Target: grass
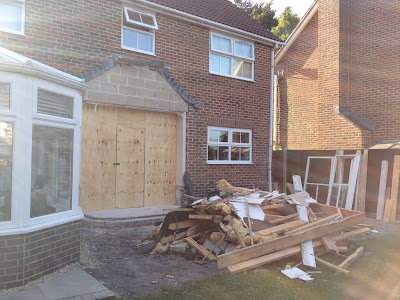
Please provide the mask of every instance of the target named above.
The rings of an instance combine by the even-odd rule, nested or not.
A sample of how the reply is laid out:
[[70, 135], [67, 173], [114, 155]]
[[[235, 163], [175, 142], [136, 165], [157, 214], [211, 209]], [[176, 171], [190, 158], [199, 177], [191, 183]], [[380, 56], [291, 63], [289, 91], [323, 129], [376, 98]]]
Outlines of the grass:
[[[400, 299], [400, 235], [394, 234], [350, 242], [355, 247], [365, 246], [364, 255], [349, 268], [351, 272], [346, 275], [335, 275], [331, 269], [321, 266], [322, 274], [313, 274], [314, 282], [303, 282], [298, 279], [290, 280], [279, 271], [284, 268], [287, 261], [298, 262], [294, 258], [268, 265], [267, 272], [249, 272], [248, 274], [230, 275], [226, 273], [221, 273], [202, 279], [186, 282], [176, 287], [168, 287], [158, 291], [135, 299], [225, 299], [229, 300], [236, 299], [304, 299], [308, 300], [317, 299]], [[335, 257], [329, 255], [322, 258], [337, 265], [345, 258]], [[352, 248], [348, 254], [349, 255], [357, 248]]]

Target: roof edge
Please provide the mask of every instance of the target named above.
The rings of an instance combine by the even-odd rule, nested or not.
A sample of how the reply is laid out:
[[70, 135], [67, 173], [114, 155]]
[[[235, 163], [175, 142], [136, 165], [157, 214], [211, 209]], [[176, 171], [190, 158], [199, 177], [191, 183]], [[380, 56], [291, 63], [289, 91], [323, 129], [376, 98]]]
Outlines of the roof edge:
[[145, 0], [137, 0], [134, 2], [131, 0], [123, 0], [123, 3], [131, 4], [138, 6], [151, 7], [160, 11], [168, 15], [194, 23], [200, 24], [203, 26], [207, 26], [226, 32], [238, 34], [245, 37], [250, 38], [261, 43], [271, 45], [286, 45], [286, 43], [268, 38], [259, 35], [243, 30], [236, 28], [220, 23], [188, 13], [175, 9], [162, 5]]
[[289, 36], [286, 42], [286, 45], [280, 49], [277, 53], [275, 57], [275, 66], [278, 64], [281, 59], [297, 38], [318, 10], [318, 0], [316, 0], [310, 7], [299, 23]]

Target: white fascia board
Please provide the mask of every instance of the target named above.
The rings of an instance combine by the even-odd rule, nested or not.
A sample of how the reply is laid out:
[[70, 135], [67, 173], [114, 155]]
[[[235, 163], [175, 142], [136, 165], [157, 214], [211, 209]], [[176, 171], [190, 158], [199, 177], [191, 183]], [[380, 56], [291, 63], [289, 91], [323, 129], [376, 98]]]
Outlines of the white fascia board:
[[80, 90], [86, 90], [87, 86], [83, 82], [85, 81], [80, 78], [46, 65], [39, 62], [35, 60], [31, 59], [2, 47], [0, 47], [0, 56], [3, 56], [6, 60], [4, 61], [0, 60], [0, 70], [5, 71], [19, 73], [33, 76], [44, 79]]
[[307, 12], [288, 38], [285, 46], [282, 48], [280, 50], [277, 54], [275, 58], [275, 67], [279, 62], [280, 60], [284, 55], [297, 38], [318, 10], [318, 0], [316, 0]]
[[188, 22], [199, 24], [203, 26], [238, 35], [249, 38], [260, 43], [265, 44], [272, 46], [279, 45], [283, 46], [287, 44], [286, 43], [267, 38], [262, 36], [239, 29], [197, 16], [158, 4], [145, 0], [138, 0], [134, 1], [130, 0], [125, 0], [127, 1], [123, 1], [123, 5], [128, 5], [141, 6], [145, 8], [149, 8], [150, 7], [156, 11], [161, 12], [172, 17], [184, 20]]

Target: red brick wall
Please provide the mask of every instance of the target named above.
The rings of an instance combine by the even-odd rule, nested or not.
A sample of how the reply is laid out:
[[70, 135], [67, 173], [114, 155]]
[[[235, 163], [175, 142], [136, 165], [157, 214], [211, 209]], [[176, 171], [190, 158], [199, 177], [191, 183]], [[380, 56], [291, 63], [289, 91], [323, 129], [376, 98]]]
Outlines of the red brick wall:
[[[244, 186], [266, 188], [267, 175], [268, 120], [269, 110], [268, 103], [270, 82], [269, 73], [271, 47], [255, 43], [255, 82], [251, 82], [209, 74], [209, 29], [163, 15], [157, 14], [157, 21], [160, 29], [156, 33], [156, 57], [139, 54], [121, 49], [121, 28], [122, 6], [118, 1], [82, 0], [57, 1], [53, 0], [40, 1], [26, 0], [26, 37], [4, 33], [0, 33], [0, 45], [49, 65], [78, 76], [109, 58], [111, 53], [118, 53], [140, 58], [166, 60], [174, 77], [178, 79], [181, 85], [195, 101], [201, 105], [200, 109], [190, 108], [187, 118], [187, 169], [191, 174], [195, 191], [198, 195], [215, 186], [215, 181], [224, 177], [233, 184]], [[216, 124], [242, 124], [247, 128], [253, 129], [253, 165], [207, 165], [207, 126]]]

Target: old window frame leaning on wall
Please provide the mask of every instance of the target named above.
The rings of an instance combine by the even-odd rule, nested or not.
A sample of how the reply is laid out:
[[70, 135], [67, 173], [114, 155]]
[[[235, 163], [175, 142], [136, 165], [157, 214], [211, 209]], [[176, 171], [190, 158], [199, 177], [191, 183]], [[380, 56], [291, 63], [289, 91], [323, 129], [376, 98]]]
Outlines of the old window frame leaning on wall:
[[[78, 204], [80, 161], [80, 146], [82, 107], [82, 99], [79, 91], [51, 82], [25, 75], [14, 73], [0, 72], [0, 82], [10, 84], [10, 109], [0, 109], [0, 123], [13, 123], [12, 142], [12, 152], [11, 203], [11, 220], [0, 221], [1, 234], [8, 234], [28, 232], [55, 225], [80, 219], [82, 214]], [[37, 205], [39, 200], [43, 209], [36, 210], [36, 214], [32, 214], [31, 206]], [[54, 97], [49, 99], [37, 99], [43, 92]], [[37, 183], [37, 175], [39, 174], [47, 179]], [[42, 170], [37, 168], [41, 163], [48, 166]], [[41, 147], [37, 146], [38, 137], [42, 137]], [[59, 104], [53, 104], [60, 95]], [[73, 101], [72, 105], [66, 105], [66, 101]], [[60, 136], [60, 133], [68, 132], [67, 136]], [[42, 134], [38, 133], [38, 129], [42, 129]], [[64, 111], [67, 115], [59, 116]], [[53, 172], [48, 174], [48, 169]], [[36, 150], [40, 148], [40, 153]]]
[[[123, 7], [122, 25], [121, 32], [121, 47], [124, 49], [151, 55], [155, 55], [155, 30], [158, 30], [158, 27], [155, 15], [149, 13], [136, 10], [129, 7]], [[141, 40], [140, 36], [143, 38], [147, 37], [151, 37], [151, 50], [141, 49], [139, 44]], [[128, 40], [127, 35], [132, 34], [131, 39], [136, 33], [136, 47], [127, 44]]]
[[[254, 81], [254, 62], [255, 58], [254, 51], [254, 44], [249, 42], [220, 34], [212, 32], [210, 34], [210, 43], [209, 66], [209, 72], [212, 74], [218, 75], [249, 81]], [[251, 76], [243, 76], [244, 66], [251, 64], [250, 70], [251, 72]], [[229, 63], [229, 68], [225, 71], [221, 71], [221, 61], [223, 60]], [[245, 47], [250, 48], [250, 52], [247, 49], [248, 55], [245, 55]], [[239, 74], [239, 71], [242, 75], [241, 76], [234, 73]], [[217, 59], [219, 63], [217, 69]]]
[[[208, 126], [207, 133], [207, 164], [252, 164], [252, 130], [246, 129], [220, 127]], [[247, 149], [248, 153], [245, 157], [249, 158], [248, 160], [237, 160], [231, 156], [233, 152], [236, 155], [240, 155], [239, 158], [240, 159], [242, 149]], [[228, 158], [224, 160], [219, 159], [220, 151], [221, 148], [228, 152], [224, 155]], [[242, 142], [242, 140], [237, 140], [238, 136], [242, 139], [242, 135], [248, 137], [248, 142]], [[218, 141], [216, 141], [216, 132], [221, 132], [218, 135]], [[216, 159], [209, 159], [216, 156]], [[218, 150], [214, 149], [218, 146]], [[226, 134], [220, 134], [226, 132]], [[233, 140], [236, 139], [236, 142]]]
[[[15, 34], [24, 35], [25, 19], [25, 0], [0, 0], [0, 31], [2, 31]], [[1, 20], [4, 22], [12, 22], [12, 24], [7, 25], [3, 24]], [[18, 20], [16, 20], [17, 16], [18, 13]], [[17, 26], [20, 29], [16, 29]]]

